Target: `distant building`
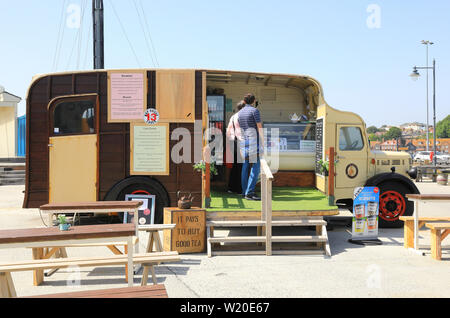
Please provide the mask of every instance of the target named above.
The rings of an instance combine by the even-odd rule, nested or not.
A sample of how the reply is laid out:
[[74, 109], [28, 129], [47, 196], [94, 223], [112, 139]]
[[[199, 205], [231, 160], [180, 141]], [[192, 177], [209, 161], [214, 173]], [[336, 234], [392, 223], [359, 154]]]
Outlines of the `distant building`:
[[392, 139], [394, 140], [389, 140], [381, 142], [381, 143], [379, 146], [380, 149], [378, 150], [385, 151], [397, 151], [397, 140]]
[[[450, 153], [450, 138], [439, 138], [437, 139], [436, 140], [436, 148], [437, 152]], [[410, 147], [415, 147], [415, 151], [426, 151], [426, 139], [414, 139], [409, 141], [408, 142], [406, 146], [411, 145]], [[429, 150], [433, 152], [434, 146], [433, 142], [434, 144], [433, 138], [430, 138], [429, 143]]]
[[16, 146], [17, 142], [17, 108], [18, 104], [21, 100], [21, 98], [17, 96], [7, 92], [4, 87], [0, 86], [0, 158], [15, 158], [17, 154]]

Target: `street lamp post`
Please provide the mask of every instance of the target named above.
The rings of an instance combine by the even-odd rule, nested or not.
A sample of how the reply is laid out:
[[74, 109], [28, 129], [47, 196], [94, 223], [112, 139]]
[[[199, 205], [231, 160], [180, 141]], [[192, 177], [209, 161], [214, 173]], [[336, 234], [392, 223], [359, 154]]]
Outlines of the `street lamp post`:
[[[425, 69], [427, 70], [432, 69], [433, 71], [433, 135], [434, 139], [433, 144], [434, 153], [433, 160], [434, 167], [436, 168], [437, 164], [437, 160], [436, 141], [436, 61], [434, 58], [433, 62], [433, 66], [431, 67], [419, 67], [415, 66], [413, 69], [413, 73], [409, 76], [415, 81], [416, 81], [418, 80], [420, 76], [419, 69]], [[427, 134], [428, 136], [428, 131]]]
[[[427, 95], [426, 93], [427, 103], [426, 101], [427, 108], [427, 112], [426, 131], [426, 151], [429, 151], [429, 69], [428, 69], [427, 70], [426, 85], [426, 89]], [[434, 43], [430, 41], [426, 40], [422, 40], [421, 44], [426, 45], [426, 65], [427, 69], [429, 66], [429, 45], [433, 45]]]

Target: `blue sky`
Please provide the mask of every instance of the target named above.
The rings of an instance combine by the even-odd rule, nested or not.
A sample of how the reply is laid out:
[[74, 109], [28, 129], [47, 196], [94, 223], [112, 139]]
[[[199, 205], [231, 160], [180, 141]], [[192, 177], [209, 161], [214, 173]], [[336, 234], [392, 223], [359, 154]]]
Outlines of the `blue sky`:
[[[437, 59], [437, 119], [441, 120], [450, 113], [450, 0], [385, 0], [341, 0], [297, 1], [241, 0], [214, 1], [198, 0], [134, 0], [139, 5], [142, 1], [160, 68], [205, 68], [301, 74], [311, 75], [322, 83], [326, 100], [332, 107], [355, 112], [361, 115], [368, 125], [397, 125], [407, 122], [426, 122], [426, 87], [425, 76], [415, 83], [408, 77], [414, 65], [423, 66], [426, 62], [424, 45], [420, 44], [421, 40], [431, 40], [436, 43], [430, 49], [430, 62], [433, 57]], [[0, 82], [9, 92], [24, 97], [34, 74], [92, 68], [91, 19], [91, 0], [72, 0], [12, 1], [0, 0], [1, 16]], [[133, 0], [105, 0], [105, 68], [125, 68], [154, 67]], [[73, 15], [70, 5], [86, 6], [85, 16], [80, 28], [70, 28]], [[64, 13], [62, 45], [56, 70], [54, 64], [62, 8]], [[371, 4], [380, 10], [379, 20], [372, 20], [374, 11], [367, 12]], [[114, 12], [114, 6], [126, 31], [126, 37]], [[381, 23], [376, 28], [369, 27], [367, 20]], [[25, 113], [25, 100], [19, 106], [19, 114]], [[430, 124], [432, 120], [431, 97], [430, 99]], [[126, 39], [132, 43], [133, 51]]]

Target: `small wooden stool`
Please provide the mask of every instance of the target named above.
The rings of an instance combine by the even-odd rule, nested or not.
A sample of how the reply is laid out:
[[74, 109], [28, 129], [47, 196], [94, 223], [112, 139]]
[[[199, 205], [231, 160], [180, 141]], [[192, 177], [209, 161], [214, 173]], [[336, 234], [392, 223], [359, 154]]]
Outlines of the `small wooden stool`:
[[[147, 244], [146, 253], [159, 252], [163, 252], [163, 247], [159, 235], [159, 231], [164, 230], [171, 230], [175, 228], [177, 224], [163, 224], [159, 225], [151, 225], [139, 226], [139, 231], [144, 231], [149, 233], [148, 243]], [[159, 265], [159, 263], [145, 263], [147, 264], [142, 264], [143, 268], [143, 274], [142, 279], [141, 286], [146, 286], [148, 278], [149, 270], [150, 269], [152, 276], [153, 285], [157, 285], [157, 281], [154, 269], [154, 265]]]

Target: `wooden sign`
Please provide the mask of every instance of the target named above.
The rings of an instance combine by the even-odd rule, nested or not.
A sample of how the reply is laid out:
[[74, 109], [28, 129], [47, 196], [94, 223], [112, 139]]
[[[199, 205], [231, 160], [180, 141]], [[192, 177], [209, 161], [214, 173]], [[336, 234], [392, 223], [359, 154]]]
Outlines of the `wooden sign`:
[[147, 77], [145, 71], [108, 71], [108, 123], [118, 123], [141, 122], [143, 121], [143, 115], [147, 108]]
[[201, 253], [205, 251], [206, 243], [206, 210], [197, 208], [193, 208], [188, 210], [183, 210], [176, 208], [164, 208], [164, 224], [177, 224], [174, 230], [164, 230], [164, 251], [176, 251], [181, 254], [190, 253]]
[[169, 175], [170, 156], [169, 145], [169, 124], [156, 124], [151, 126], [146, 124], [131, 124], [130, 131], [130, 175]]

